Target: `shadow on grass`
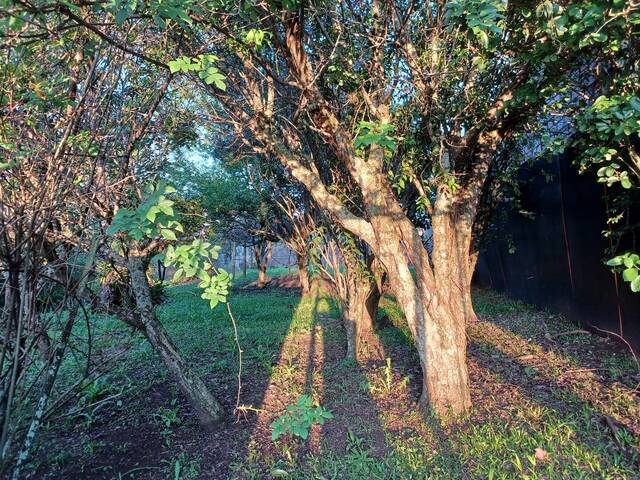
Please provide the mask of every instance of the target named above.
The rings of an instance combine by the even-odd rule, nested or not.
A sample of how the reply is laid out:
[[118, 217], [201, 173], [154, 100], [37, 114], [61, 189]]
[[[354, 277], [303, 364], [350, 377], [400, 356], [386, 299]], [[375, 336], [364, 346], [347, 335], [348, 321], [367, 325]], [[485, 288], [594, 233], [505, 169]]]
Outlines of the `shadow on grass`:
[[[214, 432], [205, 432], [201, 430], [189, 405], [167, 375], [160, 361], [145, 341], [141, 340], [139, 347], [120, 359], [120, 366], [108, 381], [121, 392], [117, 402], [108, 403], [89, 421], [70, 421], [53, 427], [47, 436], [49, 456], [38, 471], [38, 478], [111, 479], [144, 479], [173, 478], [178, 464], [182, 478], [229, 479], [229, 465], [245, 456], [257, 415], [251, 410], [237, 423], [233, 415], [236, 399], [238, 358], [232, 326], [224, 308], [210, 309], [208, 303], [201, 299], [197, 287], [193, 284], [170, 287], [168, 300], [156, 310], [159, 317], [191, 368], [199, 374], [225, 408], [225, 418]], [[259, 406], [268, 386], [274, 363], [286, 336], [300, 321], [295, 314], [300, 304], [298, 291], [234, 291], [230, 299], [238, 325], [240, 343], [244, 351], [242, 403], [251, 406]], [[55, 454], [58, 446], [63, 449]]]
[[[527, 326], [535, 312], [519, 311], [519, 305], [505, 309], [487, 296], [485, 318], [496, 320], [470, 327], [470, 367], [474, 410], [467, 420], [440, 423], [417, 412], [422, 371], [402, 314], [392, 298], [384, 297], [381, 307], [380, 345], [371, 345], [359, 362], [345, 361], [346, 339], [337, 310], [324, 297], [300, 299], [298, 290], [235, 290], [231, 298], [244, 354], [242, 403], [249, 407], [238, 423], [230, 416], [235, 404], [237, 359], [231, 325], [222, 308], [211, 311], [192, 285], [173, 287], [170, 299], [157, 313], [189, 362], [223, 402], [228, 418], [214, 434], [200, 431], [185, 401], [166, 377], [146, 344], [123, 360], [120, 377], [113, 380], [123, 386], [123, 407], [101, 410], [99, 420], [87, 425], [67, 424], [53, 438], [69, 452], [61, 467], [37, 478], [118, 479], [173, 478], [176, 462], [180, 462], [184, 479], [269, 478], [270, 469], [281, 466], [294, 478], [386, 479], [391, 478], [575, 478], [594, 477], [631, 478], [636, 465], [624, 425], [629, 422], [631, 405], [616, 405], [613, 385], [571, 374], [575, 381], [565, 381], [566, 371], [582, 367], [547, 345], [540, 347], [529, 341]], [[304, 393], [309, 393], [336, 416], [321, 428], [314, 427], [310, 442], [272, 443], [270, 424]], [[175, 408], [179, 422], [166, 427], [160, 414]], [[597, 395], [585, 398], [580, 395], [580, 381], [598, 388]], [[617, 435], [602, 420], [604, 413], [616, 420]], [[550, 456], [543, 460], [535, 459], [535, 448], [542, 448]]]
[[[363, 451], [371, 446], [377, 446], [384, 450], [384, 432], [378, 420], [380, 413], [367, 388], [367, 378], [362, 368], [355, 362], [345, 360], [346, 346], [346, 336], [336, 308], [324, 293], [303, 298], [298, 309], [305, 312], [306, 328], [289, 331], [282, 347], [276, 367], [269, 380], [270, 384], [261, 405], [260, 418], [251, 435], [250, 446], [243, 462], [234, 467], [238, 478], [268, 478], [272, 469], [280, 469], [288, 472], [296, 478], [369, 478], [365, 476], [345, 476], [345, 472], [331, 472], [340, 464], [323, 461], [334, 456], [344, 458], [353, 453], [357, 439], [364, 438], [363, 443], [359, 443]], [[322, 426], [314, 424], [306, 441], [287, 435], [274, 443], [268, 438], [271, 423], [282, 413], [287, 405], [295, 403], [302, 393], [311, 396], [334, 416]]]
[[[569, 368], [580, 369], [559, 354], [547, 351], [535, 342], [536, 338], [523, 338], [507, 329], [502, 323], [482, 322], [470, 328], [469, 362], [474, 408], [469, 417], [444, 426], [433, 419], [425, 420], [432, 435], [432, 447], [438, 452], [432, 459], [430, 476], [442, 478], [438, 472], [443, 466], [454, 476], [509, 478], [528, 476], [532, 478], [578, 478], [582, 475], [607, 476], [614, 478], [628, 478], [637, 467], [638, 438], [621, 426], [634, 428], [639, 417], [637, 401], [607, 382], [559, 381], [557, 375], [567, 373]], [[418, 399], [421, 374], [412, 339], [400, 310], [389, 296], [380, 304], [383, 328], [379, 331], [386, 353], [400, 370], [416, 376], [411, 381], [413, 400]], [[521, 308], [520, 304], [508, 305], [509, 314], [522, 317], [511, 328], [519, 329], [531, 322], [530, 315], [543, 313]], [[485, 320], [502, 315], [503, 305], [491, 303], [491, 315], [484, 313]], [[606, 416], [614, 417], [614, 431], [603, 420]], [[540, 459], [535, 456], [536, 448], [541, 448]]]

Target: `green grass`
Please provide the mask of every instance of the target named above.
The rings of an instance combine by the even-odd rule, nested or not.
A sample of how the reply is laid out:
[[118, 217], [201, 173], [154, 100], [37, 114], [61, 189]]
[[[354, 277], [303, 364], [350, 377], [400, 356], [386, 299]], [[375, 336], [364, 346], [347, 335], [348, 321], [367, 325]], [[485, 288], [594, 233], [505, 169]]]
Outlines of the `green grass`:
[[[223, 478], [272, 478], [271, 474], [281, 470], [294, 479], [447, 479], [456, 478], [531, 479], [637, 479], [640, 410], [632, 389], [634, 365], [629, 356], [613, 347], [608, 340], [588, 335], [555, 336], [574, 328], [561, 319], [485, 290], [474, 295], [478, 315], [486, 321], [469, 327], [469, 364], [475, 408], [465, 418], [437, 420], [419, 414], [415, 401], [419, 386], [417, 358], [400, 310], [391, 297], [383, 298], [380, 314], [385, 326], [377, 332], [381, 343], [360, 363], [343, 361], [344, 337], [335, 303], [327, 297], [300, 299], [295, 290], [235, 290], [230, 297], [244, 354], [244, 402], [257, 397], [244, 427], [226, 427], [224, 435], [233, 435], [231, 468]], [[130, 441], [108, 441], [110, 431], [138, 428], [151, 429], [160, 441], [154, 460], [125, 478], [175, 478], [213, 478], [212, 467], [217, 461], [216, 446], [198, 449], [199, 441], [191, 438], [198, 429], [170, 378], [145, 340], [110, 316], [93, 315], [95, 355], [113, 351], [126, 343], [132, 347], [97, 381], [88, 387], [43, 436], [47, 453], [37, 458], [44, 465], [38, 478], [62, 478], [78, 464], [88, 478], [119, 478], [119, 464], [97, 465], [97, 460], [108, 451], [113, 458], [128, 458], [134, 446]], [[234, 391], [238, 360], [231, 324], [224, 308], [210, 309], [193, 284], [168, 287], [166, 302], [157, 308], [158, 316], [190, 364], [217, 391]], [[288, 437], [274, 443], [269, 440], [269, 426], [285, 407], [307, 391], [336, 417], [314, 433], [308, 444]], [[85, 367], [81, 357], [70, 355], [62, 368], [61, 386], [70, 383], [72, 377]], [[160, 404], [149, 402], [150, 392], [168, 391]], [[77, 337], [87, 334], [79, 323]]]

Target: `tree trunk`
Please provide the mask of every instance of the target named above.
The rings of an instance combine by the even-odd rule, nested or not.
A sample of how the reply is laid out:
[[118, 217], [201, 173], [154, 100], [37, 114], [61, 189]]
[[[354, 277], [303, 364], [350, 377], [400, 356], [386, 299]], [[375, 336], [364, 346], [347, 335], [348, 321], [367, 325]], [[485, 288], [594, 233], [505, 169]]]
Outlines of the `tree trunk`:
[[297, 256], [298, 274], [301, 287], [301, 291], [303, 296], [309, 295], [310, 291], [310, 285], [308, 272], [307, 257], [306, 253], [304, 254], [296, 254]]
[[462, 292], [461, 291], [464, 312], [466, 323], [469, 324], [475, 323], [479, 321], [474, 308], [472, 301], [471, 284], [466, 282], [461, 288]]
[[380, 301], [381, 297], [381, 291], [378, 284], [375, 280], [371, 285], [371, 289], [368, 296], [366, 297], [365, 306], [363, 313], [367, 318], [365, 321], [373, 327], [377, 324], [377, 315]]
[[44, 374], [43, 384], [37, 404], [28, 429], [17, 457], [16, 464], [12, 474], [12, 480], [19, 480], [22, 468], [29, 458], [39, 430], [61, 365], [77, 316], [81, 304], [76, 300], [83, 297], [89, 275], [94, 266], [96, 254], [99, 243], [98, 238], [94, 238], [92, 245], [85, 259], [85, 264], [82, 270], [79, 283], [76, 287], [76, 295], [67, 300], [72, 304], [68, 312], [68, 316], [52, 355], [44, 360], [47, 367]]
[[164, 282], [166, 277], [166, 268], [164, 265], [161, 260], [157, 260], [158, 279], [160, 282]]
[[437, 414], [465, 412], [471, 406], [466, 358], [466, 316], [460, 286], [466, 283], [468, 276], [468, 244], [462, 230], [453, 231], [451, 227], [457, 221], [448, 204], [443, 203], [441, 211], [436, 211], [432, 219], [434, 239], [433, 265], [421, 238], [409, 220], [401, 214], [400, 205], [392, 204], [399, 209], [395, 217], [393, 213], [371, 216], [377, 242], [372, 246], [376, 256], [383, 264], [388, 275], [389, 286], [404, 314], [413, 336], [423, 372], [423, 387], [420, 404], [431, 407]]
[[468, 266], [468, 273], [467, 278], [463, 285], [463, 297], [466, 320], [467, 324], [478, 322], [479, 320], [475, 311], [472, 300], [471, 285], [479, 254], [479, 251], [474, 251], [469, 255]]
[[[409, 263], [399, 251], [392, 269], [398, 274], [390, 274], [390, 287], [406, 317], [413, 334], [420, 360], [423, 373], [423, 386], [420, 402], [423, 407], [431, 407], [438, 415], [450, 412], [456, 414], [466, 411], [471, 405], [468, 381], [468, 373], [466, 361], [466, 319], [463, 311], [458, 308], [459, 304], [449, 301], [451, 289], [449, 285], [436, 286], [434, 291], [425, 289], [418, 281], [413, 280]], [[415, 273], [420, 278], [421, 272]]]
[[362, 339], [371, 335], [373, 331], [375, 314], [377, 310], [377, 301], [374, 302], [375, 298], [374, 291], [377, 291], [375, 283], [371, 278], [355, 273], [351, 273], [355, 278], [350, 279], [348, 282], [346, 298], [343, 299], [343, 311], [342, 316], [347, 337], [347, 352], [346, 357], [352, 359], [357, 359]]
[[144, 326], [144, 332], [146, 337], [160, 356], [171, 374], [195, 411], [199, 422], [205, 429], [211, 429], [216, 422], [220, 420], [222, 413], [222, 407], [209, 391], [203, 381], [191, 371], [168, 335], [166, 331], [155, 315], [149, 287], [141, 258], [137, 256], [131, 255], [127, 263], [138, 312]]
[[254, 254], [258, 271], [258, 280], [256, 285], [260, 288], [264, 287], [266, 280], [266, 273], [271, 256], [272, 252], [272, 245], [270, 241], [266, 241], [254, 246]]

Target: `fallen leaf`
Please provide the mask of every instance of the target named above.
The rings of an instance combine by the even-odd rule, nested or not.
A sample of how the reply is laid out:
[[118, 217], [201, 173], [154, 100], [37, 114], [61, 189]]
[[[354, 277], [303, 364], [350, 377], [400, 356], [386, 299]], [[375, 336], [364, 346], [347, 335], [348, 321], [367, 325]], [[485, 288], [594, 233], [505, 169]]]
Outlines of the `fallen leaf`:
[[547, 460], [549, 456], [548, 452], [543, 449], [539, 447], [535, 449], [535, 458], [538, 460], [542, 461], [546, 461]]

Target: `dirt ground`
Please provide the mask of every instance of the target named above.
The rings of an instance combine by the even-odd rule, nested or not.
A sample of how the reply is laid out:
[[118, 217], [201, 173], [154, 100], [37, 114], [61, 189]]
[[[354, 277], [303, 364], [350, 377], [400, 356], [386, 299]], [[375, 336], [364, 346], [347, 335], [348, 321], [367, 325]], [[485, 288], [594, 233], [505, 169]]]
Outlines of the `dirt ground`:
[[[233, 415], [236, 392], [232, 367], [207, 373], [205, 379], [229, 413], [215, 431], [201, 431], [189, 407], [168, 378], [142, 389], [148, 365], [126, 366], [128, 384], [121, 391], [119, 404], [102, 399], [105, 408], [93, 408], [91, 420], [80, 416], [48, 426], [30, 479], [184, 479], [271, 478], [282, 469], [296, 478], [324, 478], [313, 473], [313, 468], [327, 469], [322, 460], [353, 453], [354, 444], [373, 461], [415, 461], [416, 465], [394, 462], [398, 478], [410, 478], [423, 467], [441, 478], [487, 478], [487, 464], [495, 461], [496, 471], [508, 478], [524, 478], [511, 456], [499, 459], [508, 442], [516, 442], [515, 457], [534, 455], [531, 478], [564, 478], [565, 461], [575, 465], [574, 472], [594, 470], [583, 478], [599, 478], [598, 469], [612, 471], [611, 478], [636, 478], [631, 473], [638, 465], [638, 440], [640, 433], [639, 378], [629, 355], [615, 342], [577, 330], [557, 317], [518, 304], [490, 292], [475, 292], [480, 322], [469, 327], [469, 366], [474, 409], [467, 418], [439, 422], [419, 412], [417, 404], [422, 376], [415, 351], [393, 303], [387, 298], [383, 304], [376, 336], [365, 341], [358, 362], [346, 361], [343, 329], [334, 307], [327, 303], [296, 304], [295, 279], [279, 279], [260, 291], [250, 287], [240, 294], [263, 310], [276, 303], [284, 311], [298, 311], [304, 305], [307, 322], [298, 328], [287, 327], [284, 317], [280, 336], [266, 345], [260, 342], [260, 329], [244, 340], [247, 355], [242, 388], [242, 408]], [[271, 440], [271, 423], [305, 392], [333, 414], [333, 420], [313, 427], [307, 443], [291, 437], [277, 443]], [[201, 350], [189, 358], [197, 364], [225, 360], [221, 353]], [[427, 451], [428, 458], [413, 460], [402, 448], [413, 445]], [[345, 470], [333, 478], [358, 478]], [[562, 445], [568, 439], [576, 445], [567, 450]], [[563, 425], [582, 425], [568, 429], [564, 440]], [[221, 343], [229, 339], [221, 332]], [[597, 460], [595, 467], [584, 466]]]

